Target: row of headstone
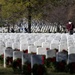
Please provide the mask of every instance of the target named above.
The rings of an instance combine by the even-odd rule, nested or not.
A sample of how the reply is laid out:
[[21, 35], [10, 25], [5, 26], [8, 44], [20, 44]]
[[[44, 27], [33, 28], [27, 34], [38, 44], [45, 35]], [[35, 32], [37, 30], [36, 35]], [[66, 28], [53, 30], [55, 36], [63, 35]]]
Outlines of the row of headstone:
[[[55, 50], [46, 50], [44, 51], [44, 49], [43, 48], [40, 48], [38, 49], [39, 53], [37, 55], [36, 54], [27, 54], [27, 53], [23, 53], [22, 51], [13, 51], [11, 48], [8, 48], [5, 50], [5, 52], [4, 52], [4, 67], [6, 67], [6, 59], [7, 57], [12, 57], [13, 58], [13, 61], [16, 60], [17, 58], [20, 58], [22, 60], [22, 63], [21, 64], [24, 65], [25, 62], [30, 62], [31, 63], [31, 67], [33, 67], [34, 64], [42, 64], [43, 61], [42, 61], [42, 56], [45, 55], [45, 53], [46, 53], [46, 58], [53, 58], [53, 57], [56, 57], [56, 60], [57, 62], [60, 62], [60, 61], [66, 61], [69, 64], [69, 63], [75, 62], [74, 58], [75, 58], [75, 51], [74, 50], [75, 48], [74, 46], [69, 47], [69, 50], [68, 53], [64, 51], [61, 52], [57, 52]], [[41, 49], [40, 51], [39, 49]], [[44, 52], [46, 52], [44, 53]]]
[[21, 65], [24, 65], [25, 62], [30, 62], [32, 67], [33, 67], [34, 64], [42, 64], [42, 55], [38, 55], [26, 54], [20, 51], [7, 50], [5, 50], [4, 57], [4, 67], [6, 67], [6, 58], [9, 57], [13, 57], [13, 61], [19, 58], [19, 59], [23, 60], [22, 61]]
[[[9, 48], [5, 49], [4, 54], [4, 67], [6, 67], [7, 63], [6, 65], [6, 60], [9, 56], [10, 59], [12, 56], [13, 60], [13, 61], [19, 58], [20, 59], [22, 60], [22, 63], [20, 64], [24, 65], [25, 62], [27, 62], [31, 63], [31, 67], [33, 67], [34, 64], [43, 64], [43, 56], [46, 56], [46, 60], [47, 58], [51, 58], [56, 57], [56, 51], [55, 50], [51, 50], [44, 48], [38, 47], [37, 52], [37, 54], [34, 54], [35, 50], [35, 47], [34, 49], [33, 47], [34, 51], [33, 53], [28, 52], [30, 53], [25, 53], [22, 51], [18, 51], [14, 50], [11, 48]], [[30, 46], [29, 49], [31, 49]]]
[[[23, 49], [26, 49], [27, 48], [21, 45], [21, 46], [19, 46], [20, 45], [20, 37], [22, 37], [21, 35], [24, 35], [24, 36], [26, 35], [26, 36], [28, 36], [29, 38], [27, 38], [25, 37], [25, 41], [27, 39], [27, 40], [33, 39], [34, 40], [33, 37], [35, 37], [35, 35], [36, 35], [36, 38], [35, 39], [36, 41], [35, 42], [37, 42], [37, 40], [36, 39], [38, 39], [39, 38], [39, 41], [38, 44], [40, 44], [40, 45], [36, 45], [37, 43], [36, 44], [34, 44], [35, 48], [36, 46], [40, 49], [40, 54], [43, 54], [42, 51], [41, 51], [43, 48], [40, 48], [42, 46], [42, 47], [45, 47], [45, 45], [48, 46], [46, 48], [49, 48], [52, 49], [52, 46], [53, 46], [53, 50], [54, 48], [58, 49], [59, 52], [63, 50], [67, 50], [69, 52], [69, 48], [67, 48], [73, 45], [74, 46], [74, 41], [73, 40], [74, 37], [73, 37], [74, 35], [71, 36], [67, 34], [58, 34], [56, 33], [56, 34], [31, 34], [31, 35], [30, 34], [0, 34], [1, 36], [3, 36], [3, 38], [5, 38], [1, 41], [1, 45], [0, 46], [1, 46], [1, 49], [0, 52], [2, 55], [4, 48], [9, 47], [7, 46], [7, 42], [6, 41], [8, 40], [9, 43], [8, 44], [9, 46], [11, 46], [10, 42], [12, 43], [13, 42], [12, 40], [9, 41], [9, 39], [11, 39], [9, 35], [11, 35], [14, 36], [14, 39], [17, 39], [13, 41], [16, 41], [16, 43], [14, 42], [15, 43], [14, 46], [16, 46], [16, 47], [13, 47], [14, 50], [15, 48], [21, 49], [22, 51]], [[36, 49], [35, 52], [34, 51], [32, 52], [32, 50], [27, 52], [32, 52], [33, 53], [34, 52], [35, 54], [36, 50], [37, 50], [38, 53], [39, 53], [39, 51]], [[30, 44], [28, 42], [26, 43], [27, 46], [30, 46], [31, 45], [31, 43]], [[4, 45], [4, 42], [6, 42], [6, 45]], [[24, 41], [21, 42], [24, 43]], [[43, 43], [45, 43], [45, 45]], [[50, 43], [52, 44], [50, 45]], [[18, 45], [17, 47], [16, 45]], [[22, 50], [21, 48], [23, 48]], [[61, 39], [60, 39], [61, 36]], [[5, 35], [5, 37], [4, 36]], [[4, 39], [6, 39], [4, 40]], [[48, 42], [48, 41], [50, 41]], [[51, 42], [49, 43], [49, 42]], [[49, 35], [49, 36], [48, 35]], [[48, 37], [47, 36], [48, 36]], [[2, 37], [1, 37], [2, 38]], [[32, 37], [32, 38], [31, 37]], [[46, 38], [45, 37], [46, 37]], [[22, 40], [22, 39], [21, 39]], [[24, 40], [24, 39], [23, 39]], [[25, 45], [25, 44], [24, 45]], [[46, 44], [47, 44], [47, 45]], [[22, 46], [22, 47], [21, 46]], [[24, 47], [24, 48], [23, 48]], [[27, 47], [28, 48], [28, 47]], [[2, 52], [2, 53], [1, 53]], [[60, 55], [60, 54], [59, 55]]]
[[[32, 35], [28, 36], [28, 34], [26, 36], [28, 36], [28, 37], [23, 38], [23, 37], [20, 39], [20, 34], [17, 35], [16, 36], [13, 35], [14, 36], [14, 39], [12, 39], [9, 37], [10, 34], [9, 35], [6, 35], [5, 40], [2, 40], [2, 43], [5, 44], [5, 47], [12, 47], [14, 49], [14, 48], [18, 48], [19, 49], [24, 47], [21, 45], [26, 44], [27, 45], [41, 46], [44, 47], [45, 45], [47, 46], [48, 45], [49, 48], [53, 49], [52, 46], [56, 48], [59, 48], [58, 46], [60, 45], [60, 49], [61, 47], [64, 47], [64, 46], [67, 47], [67, 41], [68, 41], [68, 44], [69, 44], [69, 39], [68, 40], [66, 40], [66, 38], [64, 36], [60, 39], [61, 34], [57, 35], [57, 34], [53, 34], [51, 36], [50, 35], [47, 37], [42, 36], [42, 34], [38, 36], [34, 36], [34, 35], [32, 36]], [[70, 41], [70, 45], [72, 41]], [[63, 45], [63, 42], [65, 45]], [[33, 38], [33, 36], [35, 37]], [[46, 45], [46, 43], [48, 44]], [[49, 46], [49, 44], [51, 45]], [[28, 38], [28, 37], [30, 37]], [[37, 34], [38, 35], [38, 34]], [[18, 35], [19, 35], [19, 36]], [[18, 36], [18, 37], [17, 37]], [[31, 37], [30, 36], [31, 36]], [[38, 39], [39, 38], [39, 39]], [[56, 46], [56, 47], [55, 46]], [[25, 47], [24, 48], [25, 48]]]

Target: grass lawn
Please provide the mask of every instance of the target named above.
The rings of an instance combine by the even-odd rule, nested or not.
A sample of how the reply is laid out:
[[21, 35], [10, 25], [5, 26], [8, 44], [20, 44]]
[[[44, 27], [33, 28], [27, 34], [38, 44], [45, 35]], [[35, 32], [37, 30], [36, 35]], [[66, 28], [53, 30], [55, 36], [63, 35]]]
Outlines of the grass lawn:
[[59, 72], [61, 73], [50, 73], [47, 75], [75, 75], [75, 74], [63, 73]]
[[[0, 75], [23, 75], [21, 74], [14, 74], [13, 70], [11, 69], [13, 68], [4, 68], [0, 66]], [[72, 75], [68, 73], [64, 73], [58, 72], [60, 73], [52, 72], [48, 72], [48, 75]], [[75, 74], [71, 74], [74, 75], [75, 75]]]
[[[0, 75], [23, 75], [21, 74], [16, 74], [14, 73], [12, 68], [4, 68], [4, 67], [0, 65]], [[51, 72], [48, 68], [48, 75], [75, 75], [75, 74], [71, 74], [62, 72]]]
[[75, 75], [75, 73], [73, 74], [72, 74], [65, 72], [54, 72], [49, 68], [47, 69], [48, 75]]

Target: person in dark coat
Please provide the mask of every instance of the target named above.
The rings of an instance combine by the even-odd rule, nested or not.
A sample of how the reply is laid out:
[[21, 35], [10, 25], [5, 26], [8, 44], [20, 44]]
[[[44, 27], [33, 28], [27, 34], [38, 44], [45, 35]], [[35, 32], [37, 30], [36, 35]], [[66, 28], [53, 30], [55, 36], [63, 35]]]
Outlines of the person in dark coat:
[[67, 23], [66, 27], [70, 35], [74, 34], [73, 33], [74, 25], [69, 19], [68, 25]]
[[25, 28], [25, 32], [28, 32], [27, 28]]
[[11, 32], [14, 33], [14, 29], [12, 27]]

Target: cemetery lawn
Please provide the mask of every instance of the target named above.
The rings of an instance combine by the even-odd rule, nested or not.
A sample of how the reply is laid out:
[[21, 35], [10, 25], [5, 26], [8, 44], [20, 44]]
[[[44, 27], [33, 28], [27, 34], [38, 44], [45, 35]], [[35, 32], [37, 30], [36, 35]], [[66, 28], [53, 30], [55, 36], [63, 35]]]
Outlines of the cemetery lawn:
[[[4, 68], [1, 64], [0, 67], [0, 75], [23, 75], [21, 74], [16, 73], [18, 74], [16, 74], [14, 73], [12, 68]], [[49, 68], [48, 71], [47, 69], [48, 73], [47, 75], [70, 75], [72, 74], [61, 72], [51, 72]], [[75, 75], [75, 74], [73, 74], [71, 75]]]

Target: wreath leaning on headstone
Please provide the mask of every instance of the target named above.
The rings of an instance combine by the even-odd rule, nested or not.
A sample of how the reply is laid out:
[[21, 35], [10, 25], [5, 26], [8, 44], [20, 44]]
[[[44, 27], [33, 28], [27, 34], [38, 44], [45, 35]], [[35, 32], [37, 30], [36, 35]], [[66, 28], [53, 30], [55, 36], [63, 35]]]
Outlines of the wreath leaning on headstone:
[[27, 61], [27, 62], [24, 63], [23, 67], [22, 71], [23, 69], [22, 73], [23, 71], [23, 74], [27, 75], [31, 75], [31, 70], [32, 72], [31, 67], [31, 63]]
[[12, 66], [13, 61], [13, 57], [6, 57], [6, 65], [8, 66]]
[[32, 68], [33, 75], [42, 75], [46, 74], [46, 69], [44, 65], [40, 64], [34, 64], [33, 69]]
[[18, 70], [22, 70], [22, 59], [20, 58], [18, 58], [14, 60], [13, 63], [12, 67], [14, 71]]

